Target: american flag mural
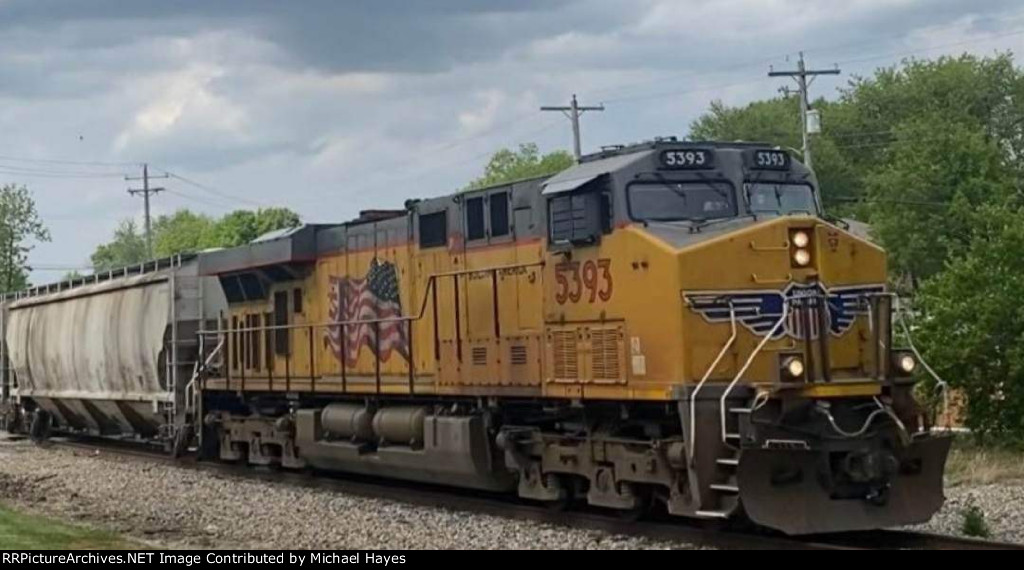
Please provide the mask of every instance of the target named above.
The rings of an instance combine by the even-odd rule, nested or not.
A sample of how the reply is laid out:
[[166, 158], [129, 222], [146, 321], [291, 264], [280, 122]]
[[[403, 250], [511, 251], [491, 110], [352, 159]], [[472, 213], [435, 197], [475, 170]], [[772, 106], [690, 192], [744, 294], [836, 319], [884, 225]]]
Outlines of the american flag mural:
[[[397, 273], [394, 264], [374, 258], [365, 278], [340, 277], [330, 276], [329, 281], [329, 317], [332, 322], [341, 322], [396, 318], [402, 315]], [[378, 348], [377, 331], [380, 335], [378, 356], [382, 362], [388, 360], [395, 351], [408, 361], [408, 345], [407, 322], [402, 320], [393, 320], [376, 323], [346, 324], [344, 339], [341, 333], [341, 326], [329, 327], [325, 333], [325, 340], [340, 363], [343, 349], [346, 364], [350, 366], [356, 361], [361, 347], [366, 345], [372, 353]]]

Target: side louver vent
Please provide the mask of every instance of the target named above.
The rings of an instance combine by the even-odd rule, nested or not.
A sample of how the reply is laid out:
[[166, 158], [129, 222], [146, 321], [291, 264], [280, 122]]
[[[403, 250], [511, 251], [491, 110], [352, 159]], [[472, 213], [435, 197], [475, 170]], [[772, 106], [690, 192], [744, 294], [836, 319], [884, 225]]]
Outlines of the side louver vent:
[[554, 377], [559, 380], [573, 380], [579, 378], [579, 371], [577, 339], [577, 332], [570, 330], [552, 331], [551, 338], [553, 361], [553, 369]]
[[473, 347], [471, 353], [472, 364], [475, 366], [487, 366], [487, 347]]
[[617, 329], [596, 329], [591, 332], [591, 368], [592, 378], [596, 381], [619, 381], [622, 375], [621, 366], [622, 365], [620, 335]]
[[527, 347], [523, 345], [512, 345], [510, 348], [510, 361], [512, 365], [522, 366], [527, 364]]

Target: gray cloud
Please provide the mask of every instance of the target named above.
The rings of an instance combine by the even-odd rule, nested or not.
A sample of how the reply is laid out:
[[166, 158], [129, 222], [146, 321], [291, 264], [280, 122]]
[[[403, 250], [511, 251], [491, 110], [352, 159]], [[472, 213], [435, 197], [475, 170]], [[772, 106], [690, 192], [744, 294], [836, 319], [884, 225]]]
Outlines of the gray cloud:
[[[0, 156], [111, 162], [151, 162], [248, 201], [236, 204], [174, 179], [154, 203], [158, 213], [185, 207], [217, 213], [233, 206], [248, 207], [252, 202], [289, 205], [318, 221], [343, 221], [361, 208], [399, 206], [406, 197], [435, 195], [454, 189], [479, 172], [488, 154], [498, 147], [536, 140], [544, 149], [569, 146], [568, 127], [561, 116], [537, 113], [537, 105], [561, 102], [576, 91], [585, 102], [608, 101], [607, 112], [587, 115], [583, 126], [585, 147], [677, 134], [715, 98], [735, 103], [773, 95], [781, 82], [764, 77], [769, 63], [787, 67], [784, 55], [805, 49], [814, 65], [894, 54], [844, 66], [845, 77], [815, 84], [815, 93], [827, 95], [853, 73], [863, 73], [910, 53], [927, 55], [1024, 47], [1024, 38], [1006, 36], [1007, 30], [1024, 29], [1024, 9], [1017, 0], [993, 0], [974, 4], [953, 0], [687, 0], [330, 1], [220, 0], [216, 2], [119, 0], [0, 0]], [[0, 157], [0, 181], [28, 182], [53, 230], [55, 243], [42, 245], [32, 254], [35, 264], [81, 264], [121, 218], [139, 213], [116, 174], [106, 178], [32, 177], [3, 168], [32, 166], [56, 174], [109, 173], [133, 168], [6, 161]]]

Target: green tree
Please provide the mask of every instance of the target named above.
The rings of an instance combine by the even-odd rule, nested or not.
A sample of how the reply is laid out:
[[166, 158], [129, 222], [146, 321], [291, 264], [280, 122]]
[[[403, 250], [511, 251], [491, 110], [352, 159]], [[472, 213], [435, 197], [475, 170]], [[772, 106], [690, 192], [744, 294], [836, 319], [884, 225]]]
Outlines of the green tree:
[[233, 247], [247, 243], [268, 232], [281, 229], [296, 227], [301, 223], [299, 216], [294, 212], [286, 208], [267, 208], [255, 211], [239, 210], [230, 213], [218, 220], [212, 230], [214, 247]]
[[711, 103], [708, 111], [693, 122], [690, 127], [689, 139], [696, 141], [729, 141], [766, 142], [786, 147], [797, 147], [801, 146], [799, 104], [795, 98], [776, 98], [768, 100], [756, 101], [742, 107], [729, 107], [716, 100]]
[[559, 150], [541, 155], [536, 144], [532, 143], [520, 144], [518, 151], [504, 148], [494, 153], [485, 168], [484, 175], [470, 182], [466, 190], [485, 187], [528, 178], [554, 174], [573, 165], [574, 160], [571, 154], [563, 150]]
[[0, 278], [5, 291], [21, 289], [28, 285], [28, 269], [27, 262], [28, 254], [33, 248], [32, 241], [41, 242], [50, 241], [50, 234], [39, 217], [33, 197], [26, 187], [8, 184], [0, 187]]
[[160, 216], [153, 222], [154, 246], [154, 252], [157, 257], [165, 257], [184, 252], [198, 251], [212, 246], [214, 241], [213, 230], [216, 222], [210, 217], [203, 214], [196, 214], [186, 209], [180, 209], [173, 214]]
[[966, 424], [981, 438], [1024, 444], [1024, 305], [1019, 300], [1024, 287], [1024, 210], [1012, 207], [986, 206], [978, 212], [979, 224], [964, 252], [955, 257], [946, 270], [924, 283], [915, 306], [920, 315], [916, 320], [915, 335], [926, 358], [943, 378], [966, 395]]
[[[217, 219], [204, 214], [198, 214], [186, 209], [181, 209], [170, 215], [159, 216], [153, 223], [154, 252], [157, 257], [166, 257], [181, 253], [195, 252], [210, 248], [238, 246], [249, 242], [262, 234], [270, 231], [298, 226], [301, 222], [298, 214], [286, 208], [266, 208], [255, 211], [237, 210]], [[147, 259], [145, 237], [133, 220], [124, 220], [116, 230], [112, 241], [97, 247], [91, 258], [95, 271], [103, 271], [139, 263]]]
[[114, 233], [114, 239], [109, 243], [99, 245], [91, 256], [91, 261], [95, 272], [100, 272], [141, 263], [148, 258], [145, 236], [139, 231], [135, 222], [130, 219], [122, 221]]
[[1014, 190], [1014, 173], [1007, 167], [1002, 149], [976, 123], [943, 121], [943, 116], [924, 116], [906, 121], [893, 131], [895, 139], [889, 148], [885, 162], [866, 177], [869, 217], [875, 234], [888, 249], [892, 267], [916, 281], [940, 273], [948, 260], [967, 246], [974, 230], [982, 222], [976, 209], [986, 204], [1001, 204], [1012, 197]]
[[290, 209], [281, 207], [259, 208], [256, 213], [256, 228], [257, 232], [256, 237], [272, 231], [289, 228], [294, 228], [301, 225], [301, 220], [299, 215]]

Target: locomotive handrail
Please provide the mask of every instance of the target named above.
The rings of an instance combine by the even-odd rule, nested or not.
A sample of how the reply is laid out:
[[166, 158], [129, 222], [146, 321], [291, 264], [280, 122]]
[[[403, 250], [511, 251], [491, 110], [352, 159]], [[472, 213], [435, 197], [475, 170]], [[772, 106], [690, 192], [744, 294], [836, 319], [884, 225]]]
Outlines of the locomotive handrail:
[[455, 277], [463, 275], [504, 271], [521, 268], [544, 266], [544, 261], [530, 263], [498, 266], [478, 269], [470, 269], [433, 274], [429, 276], [427, 286], [424, 290], [423, 298], [418, 313], [375, 319], [357, 319], [341, 321], [337, 320], [318, 323], [308, 323], [264, 326], [251, 327], [204, 329], [199, 330], [197, 334], [222, 334], [232, 332], [245, 332], [318, 328], [325, 328], [329, 327], [407, 321], [415, 321], [423, 318], [432, 288], [436, 287], [436, 279], [443, 277]]
[[726, 424], [726, 402], [729, 395], [746, 372], [755, 358], [778, 331], [788, 318], [790, 300], [785, 300], [783, 303], [782, 315], [765, 337], [759, 343], [752, 352], [743, 366], [723, 393], [720, 399], [720, 416], [721, 438], [723, 443], [728, 445], [727, 429]]
[[[936, 383], [936, 385], [941, 391], [943, 403], [943, 414], [945, 418], [947, 430], [951, 430], [949, 410], [949, 385], [942, 377], [938, 375], [923, 357], [915, 345], [909, 328], [904, 317], [904, 310], [902, 306], [902, 300], [898, 293], [891, 291], [882, 291], [884, 292], [866, 294], [865, 297], [888, 297], [892, 299], [894, 305], [892, 309], [906, 338], [907, 343], [917, 360]], [[873, 324], [874, 320], [871, 314], [871, 306], [869, 302], [869, 325]], [[891, 346], [887, 348], [891, 350]]]
[[949, 413], [949, 388], [948, 383], [937, 374], [924, 359], [914, 343], [909, 328], [903, 316], [903, 311], [900, 297], [896, 292], [891, 293], [895, 302], [895, 312], [906, 337], [907, 341], [909, 347], [923, 367], [932, 377], [942, 392], [943, 404], [943, 413], [945, 417], [946, 425], [946, 429], [951, 429], [951, 419]]
[[[338, 320], [315, 323], [297, 323], [277, 325], [263, 325], [221, 328], [220, 320], [215, 329], [201, 329], [196, 333], [201, 336], [215, 334], [225, 340], [229, 335], [241, 335], [243, 350], [247, 333], [262, 332], [267, 333], [281, 331], [290, 331], [304, 329], [308, 331], [310, 364], [309, 377], [315, 392], [316, 373], [313, 345], [313, 330], [339, 328], [339, 334], [343, 337], [347, 326], [372, 325], [376, 330], [375, 370], [376, 388], [379, 396], [381, 389], [381, 366], [379, 350], [380, 336], [379, 331], [382, 323], [404, 323], [409, 338], [407, 354], [409, 390], [410, 395], [414, 392], [415, 378], [415, 362], [413, 355], [415, 340], [412, 330], [412, 322], [422, 320], [426, 314], [428, 302], [432, 302], [434, 318], [433, 325], [433, 344], [435, 360], [439, 361], [441, 357], [441, 344], [438, 326], [438, 310], [437, 305], [438, 279], [452, 276], [455, 296], [455, 330], [458, 359], [462, 360], [461, 326], [459, 322], [459, 276], [490, 273], [494, 290], [495, 336], [499, 337], [497, 281], [499, 273], [532, 267], [543, 267], [546, 263], [542, 260], [536, 262], [467, 269], [433, 274], [429, 275], [416, 313], [381, 318]], [[341, 369], [342, 391], [347, 392], [347, 384], [345, 354], [341, 351]], [[285, 378], [286, 386], [290, 381], [290, 351], [285, 354]], [[241, 367], [242, 391], [245, 389], [245, 367]], [[227, 366], [227, 379], [230, 384], [232, 365]], [[229, 342], [229, 352], [235, 353], [234, 343]], [[272, 383], [273, 367], [267, 369]]]
[[731, 335], [728, 340], [704, 374], [702, 378], [690, 396], [690, 412], [689, 461], [692, 466], [695, 459], [696, 427], [696, 401], [699, 393], [723, 357], [733, 344], [737, 337], [737, 330], [735, 316], [735, 309], [731, 297], [728, 302], [730, 313]]
[[[195, 385], [201, 372], [209, 367], [210, 363], [223, 347], [226, 341], [226, 337], [221, 337], [217, 345], [211, 353], [202, 361], [198, 360], [196, 361], [192, 378], [186, 385], [185, 390], [185, 398], [186, 412], [195, 410], [195, 403], [192, 401], [195, 397]], [[199, 354], [202, 355], [204, 348], [204, 335], [199, 334]]]

